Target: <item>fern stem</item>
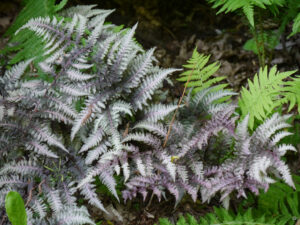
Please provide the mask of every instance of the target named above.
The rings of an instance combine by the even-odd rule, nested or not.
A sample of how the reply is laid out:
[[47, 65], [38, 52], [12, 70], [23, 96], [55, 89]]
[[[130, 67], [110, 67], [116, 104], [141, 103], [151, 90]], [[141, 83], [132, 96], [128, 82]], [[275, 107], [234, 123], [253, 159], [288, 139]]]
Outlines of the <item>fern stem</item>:
[[258, 15], [259, 29], [256, 23], [254, 25], [254, 29], [252, 29], [252, 31], [255, 41], [258, 55], [259, 61], [259, 63], [260, 67], [264, 68], [265, 64], [265, 48], [264, 35], [262, 23], [261, 11], [259, 9], [258, 11]]
[[148, 203], [146, 207], [147, 210], [150, 206], [152, 202], [154, 195], [153, 191], [152, 194]]
[[7, 217], [5, 214], [2, 218], [0, 225], [3, 225]]
[[176, 115], [178, 110], [180, 106], [186, 91], [188, 85], [190, 81], [192, 75], [195, 69], [196, 65], [195, 65], [192, 70], [188, 77], [187, 81], [184, 88], [183, 92], [178, 102], [177, 107], [174, 113], [168, 129], [168, 130], [165, 140], [163, 144], [163, 148], [165, 148], [166, 145], [171, 131], [172, 130], [172, 126], [175, 120]]
[[261, 67], [263, 67], [264, 69], [265, 65], [265, 57], [266, 59], [265, 50], [265, 46], [264, 33], [261, 13], [261, 9], [260, 8], [258, 13], [259, 21], [259, 34], [261, 37], [260, 44], [262, 48], [261, 51], [262, 49], [262, 53], [261, 58], [262, 62]]
[[260, 46], [258, 39], [257, 29], [257, 25], [255, 24], [253, 29], [252, 30], [253, 35], [255, 40], [257, 51], [259, 61], [259, 65], [262, 65], [262, 60], [259, 46]]

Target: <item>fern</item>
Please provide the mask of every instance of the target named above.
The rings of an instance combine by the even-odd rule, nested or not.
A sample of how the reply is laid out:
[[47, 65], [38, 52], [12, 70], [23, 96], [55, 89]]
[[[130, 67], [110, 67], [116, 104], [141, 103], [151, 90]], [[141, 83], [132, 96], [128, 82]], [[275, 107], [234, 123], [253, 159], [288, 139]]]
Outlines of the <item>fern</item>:
[[[154, 105], [148, 106], [150, 99], [165, 77], [177, 70], [173, 69], [162, 69], [154, 65], [153, 49], [146, 52], [136, 42], [133, 38], [136, 27], [116, 32], [114, 25], [104, 24], [104, 20], [113, 11], [92, 9], [94, 6], [77, 6], [60, 13], [73, 18], [41, 17], [31, 19], [16, 32], [31, 30], [46, 43], [42, 49], [43, 57], [36, 62], [46, 79], [41, 80], [40, 77], [32, 76], [32, 72], [28, 67], [34, 59], [16, 64], [10, 69], [5, 71], [4, 76], [0, 78], [1, 89], [0, 112], [1, 147], [0, 198], [12, 187], [16, 188], [27, 201], [28, 224], [35, 224], [39, 220], [52, 224], [93, 224], [85, 207], [79, 208], [76, 202], [75, 194], [77, 190], [92, 205], [107, 213], [101, 201], [97, 196], [94, 181], [96, 175], [118, 201], [119, 199], [116, 189], [115, 173], [119, 174], [121, 167], [126, 181], [132, 173], [131, 162], [135, 162], [140, 172], [144, 174], [145, 170], [142, 159], [133, 157], [128, 145], [124, 144], [123, 127], [130, 121], [130, 117], [137, 114], [150, 113], [153, 121], [161, 120], [177, 107], [172, 106]], [[16, 151], [21, 157], [26, 156], [23, 161], [14, 164]], [[77, 102], [84, 102], [77, 112], [75, 107]], [[28, 181], [33, 175], [38, 179]], [[0, 201], [0, 207], [4, 202]], [[31, 193], [25, 191], [30, 189]]]
[[[258, 197], [256, 214], [263, 213], [269, 217], [278, 217], [282, 219], [285, 223], [283, 224], [295, 224], [296, 220], [300, 219], [299, 207], [300, 197], [300, 176], [292, 176], [295, 183], [296, 190], [293, 189], [285, 184], [280, 182], [270, 185], [269, 191], [265, 193], [261, 193], [259, 197]], [[272, 200], [270, 203], [270, 198]]]
[[266, 9], [267, 6], [274, 5], [282, 6], [282, 3], [278, 1], [270, 0], [263, 0], [259, 1], [253, 0], [208, 0], [208, 2], [213, 3], [213, 8], [216, 8], [221, 7], [218, 12], [219, 13], [224, 12], [226, 13], [235, 11], [239, 9], [242, 9], [249, 22], [252, 27], [254, 27], [255, 23], [254, 16], [254, 7], [258, 7], [264, 9]]
[[[249, 30], [252, 34], [253, 37], [244, 44], [244, 49], [252, 51], [258, 55], [259, 63], [261, 67], [265, 67], [267, 58], [270, 63], [271, 62], [274, 49], [280, 42], [281, 37], [285, 38], [284, 33], [288, 24], [293, 20], [294, 21], [293, 30], [288, 37], [290, 37], [298, 32], [299, 8], [300, 6], [298, 1], [288, 0], [279, 1], [275, 0], [259, 0], [261, 1], [253, 0], [208, 0], [208, 2], [213, 4], [211, 8], [220, 8], [217, 13], [225, 12], [225, 13], [237, 11], [241, 11], [247, 19], [249, 23]], [[278, 28], [274, 29], [266, 28], [263, 24], [264, 19], [268, 20], [272, 19], [272, 22], [278, 24]], [[269, 16], [273, 13], [273, 18]]]
[[[199, 222], [191, 215], [187, 214], [185, 217], [181, 216], [176, 223], [176, 225], [227, 225], [231, 224], [238, 225], [265, 225], [284, 224], [284, 220], [280, 220], [279, 218], [269, 218], [264, 216], [256, 217], [253, 214], [253, 210], [249, 209], [246, 212], [237, 214], [237, 215], [222, 208], [214, 208], [214, 213], [209, 213], [200, 218]], [[164, 218], [159, 218], [159, 225], [174, 225], [168, 219]]]
[[57, 15], [57, 12], [62, 9], [67, 2], [67, 0], [63, 0], [57, 5], [55, 4], [55, 0], [29, 0], [18, 16], [15, 21], [12, 25], [7, 31], [5, 35], [10, 36], [10, 46], [1, 51], [6, 54], [12, 52], [16, 52], [16, 55], [8, 62], [12, 65], [19, 62], [23, 60], [27, 60], [36, 56], [36, 60], [42, 57], [42, 50], [44, 45], [41, 39], [35, 36], [33, 32], [27, 30], [21, 32], [16, 35], [13, 35], [16, 31], [28, 21], [32, 18], [44, 16], [52, 16]]
[[[280, 36], [281, 32], [276, 30], [272, 30], [270, 31], [264, 31], [260, 32], [257, 36], [257, 40], [258, 42], [263, 44], [265, 46], [263, 47], [270, 50], [270, 51], [275, 49], [275, 48], [280, 42]], [[259, 55], [261, 50], [260, 49], [257, 45], [258, 44], [255, 39], [256, 38], [250, 38], [243, 46], [243, 47], [245, 50], [252, 51], [256, 54]]]
[[[236, 214], [231, 211], [228, 211], [222, 208], [218, 208], [214, 207], [214, 212], [206, 214], [200, 218], [199, 222], [192, 216], [188, 214], [185, 217], [181, 216], [175, 225], [195, 225], [232, 224], [251, 225], [258, 224], [256, 225], [287, 224], [294, 225], [296, 221], [300, 218], [299, 209], [300, 193], [299, 195], [300, 185], [300, 180], [299, 176], [293, 176], [296, 186], [296, 191], [287, 185], [279, 182], [274, 184], [271, 184], [268, 192], [260, 194], [257, 201], [257, 205], [253, 206], [253, 209], [244, 210], [241, 206]], [[172, 223], [166, 218], [159, 218], [159, 225], [172, 225]], [[244, 205], [248, 204], [249, 207], [250, 200], [245, 200]]]
[[[219, 86], [204, 87], [193, 95], [188, 95], [185, 99], [186, 104], [178, 108], [178, 118], [174, 121], [172, 132], [167, 133], [169, 125], [165, 118], [176, 109], [176, 105], [156, 104], [151, 100], [165, 78], [178, 69], [162, 69], [155, 65], [154, 48], [146, 51], [133, 39], [136, 27], [116, 32], [115, 25], [105, 23], [105, 18], [113, 11], [95, 9], [91, 6], [76, 6], [61, 12], [60, 16], [32, 18], [16, 32], [31, 30], [45, 42], [42, 58], [38, 65], [45, 78], [37, 77], [34, 73], [36, 66], [32, 65], [33, 59], [23, 61], [4, 71], [4, 75], [0, 79], [1, 94], [0, 105], [0, 207], [3, 208], [5, 194], [12, 189], [18, 190], [26, 202], [28, 219], [28, 224], [94, 224], [85, 207], [79, 207], [77, 200], [79, 194], [91, 205], [107, 213], [105, 207], [96, 193], [96, 184], [99, 180], [119, 202], [115, 176], [122, 176], [121, 182], [125, 182], [125, 188], [122, 193], [124, 200], [132, 199], [139, 193], [146, 199], [149, 192], [161, 199], [167, 191], [174, 196], [177, 204], [186, 192], [196, 201], [199, 192], [203, 201], [208, 201], [219, 193], [223, 204], [228, 207], [231, 196], [245, 197], [247, 189], [257, 194], [261, 188], [267, 189], [269, 184], [275, 181], [275, 177], [282, 179], [290, 186], [295, 187], [288, 168], [281, 158], [289, 150], [295, 150], [293, 146], [286, 144], [278, 145], [281, 139], [291, 133], [280, 131], [290, 125], [285, 122], [289, 116], [280, 116], [276, 113], [250, 134], [247, 127], [248, 117], [236, 124], [235, 104], [225, 100], [231, 98], [234, 93]], [[201, 67], [204, 82], [209, 84], [210, 69], [215, 70], [217, 64], [205, 67], [205, 56]], [[215, 152], [221, 156], [232, 154], [233, 158], [227, 158], [221, 162], [215, 156]], [[161, 144], [168, 135], [169, 139], [166, 145]]]
[[[276, 66], [273, 66], [269, 72], [267, 67], [260, 69], [259, 73], [255, 75], [253, 81], [248, 80], [249, 90], [244, 87], [242, 88], [241, 95], [239, 99], [239, 109], [241, 112], [241, 118], [243, 118], [249, 114], [249, 127], [252, 129], [256, 120], [261, 122], [274, 112], [285, 103], [289, 103], [289, 112], [297, 103], [299, 112], [300, 99], [299, 97], [300, 77], [292, 75], [297, 71], [278, 72]], [[187, 86], [192, 88], [192, 94], [199, 93], [206, 94], [208, 92], [214, 92], [218, 90], [221, 92], [228, 84], [218, 84], [212, 88], [212, 86], [223, 80], [226, 77], [210, 77], [218, 70], [219, 66], [216, 62], [207, 66], [205, 66], [210, 57], [198, 53], [196, 49], [195, 49], [189, 63], [185, 67], [189, 69], [180, 75], [182, 76], [178, 80], [188, 82]], [[220, 98], [219, 103], [225, 103], [228, 98]], [[234, 95], [233, 91], [230, 95]], [[208, 105], [213, 102], [209, 102]], [[201, 94], [197, 96], [202, 96]]]
[[259, 73], [254, 76], [253, 82], [248, 81], [249, 86], [249, 90], [243, 87], [241, 92], [241, 96], [239, 100], [239, 106], [241, 110], [242, 118], [249, 114], [249, 125], [252, 130], [254, 125], [255, 119], [262, 121], [284, 102], [290, 102], [290, 109], [294, 106], [296, 102], [299, 103], [298, 93], [298, 89], [299, 83], [297, 78], [292, 82], [284, 81], [297, 71], [278, 72], [275, 66], [268, 71], [267, 67], [260, 69]]
[[[210, 56], [206, 56], [198, 52], [197, 49], [194, 49], [192, 56], [188, 61], [188, 64], [183, 66], [184, 67], [188, 69], [184, 72], [179, 75], [182, 76], [176, 80], [187, 82], [187, 87], [193, 87], [193, 93], [196, 93], [204, 89], [206, 89], [225, 79], [225, 77], [223, 76], [212, 77], [218, 70], [220, 66], [221, 65], [217, 62], [207, 65], [208, 62], [210, 58]], [[221, 89], [227, 86], [223, 84], [218, 86], [217, 89]]]
[[300, 14], [299, 12], [295, 18], [294, 17], [293, 23], [294, 21], [293, 25], [292, 32], [289, 36], [292, 36], [300, 32]]

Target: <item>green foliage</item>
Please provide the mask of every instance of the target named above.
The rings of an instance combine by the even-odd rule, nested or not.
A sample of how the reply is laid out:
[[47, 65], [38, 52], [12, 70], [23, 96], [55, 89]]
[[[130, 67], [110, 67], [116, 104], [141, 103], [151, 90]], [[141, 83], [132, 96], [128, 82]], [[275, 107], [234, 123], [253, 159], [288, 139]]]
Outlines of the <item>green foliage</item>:
[[[298, 107], [298, 111], [300, 112], [300, 76], [291, 77], [296, 71], [279, 72], [275, 66], [268, 71], [268, 67], [261, 68], [258, 74], [255, 74], [253, 81], [248, 80], [249, 89], [243, 87], [241, 93], [239, 100], [239, 111], [240, 109], [242, 119], [249, 113], [249, 126], [252, 130], [256, 121], [261, 122], [285, 103], [289, 103], [289, 112], [297, 103]], [[210, 56], [206, 56], [197, 52], [196, 48], [192, 56], [187, 65], [183, 66], [188, 69], [180, 75], [179, 81], [189, 82], [187, 87], [193, 87], [193, 93], [198, 93], [203, 90], [211, 87], [220, 81], [224, 80], [225, 76], [212, 77], [221, 65], [217, 62], [207, 65]], [[216, 86], [218, 90], [225, 88], [228, 84], [220, 84]]]
[[[213, 4], [212, 8], [220, 8], [217, 14], [223, 12], [227, 13], [242, 10], [250, 25], [249, 29], [253, 36], [253, 37], [244, 44], [244, 49], [251, 51], [258, 55], [260, 65], [264, 68], [266, 59], [271, 60], [273, 54], [272, 53], [275, 48], [280, 41], [280, 38], [289, 22], [293, 20], [293, 29], [289, 37], [296, 34], [300, 31], [300, 16], [299, 12], [300, 6], [300, 1], [296, 0], [223, 0], [207, 0], [208, 2]], [[266, 29], [264, 26], [264, 19], [268, 20], [272, 19], [272, 23], [278, 24], [278, 28], [274, 29]]]
[[296, 220], [300, 219], [300, 176], [292, 176], [295, 184], [296, 190], [283, 183], [278, 182], [271, 185], [267, 193], [260, 193], [258, 200], [257, 214], [265, 213], [268, 217], [280, 217], [280, 220], [285, 222], [284, 224], [290, 225], [294, 225]]
[[294, 20], [293, 28], [292, 29], [292, 34], [291, 32], [290, 36], [295, 35], [295, 34], [300, 32], [300, 13], [298, 13]]
[[[8, 29], [6, 33], [6, 35], [12, 35], [22, 26], [32, 18], [39, 17], [47, 16], [51, 16], [55, 14], [58, 11], [62, 9], [67, 2], [67, 0], [64, 0], [59, 3], [61, 4], [55, 5], [55, 0], [29, 0], [25, 2], [26, 4], [17, 17], [15, 21]], [[16, 36], [18, 37], [13, 36], [13, 40], [19, 40], [19, 39], [21, 35], [20, 34]]]
[[42, 50], [44, 45], [42, 39], [29, 30], [22, 30], [15, 35], [13, 35], [17, 30], [32, 18], [50, 16], [56, 15], [56, 13], [64, 7], [68, 0], [63, 0], [57, 5], [55, 5], [55, 0], [27, 0], [25, 6], [18, 16], [15, 21], [12, 25], [7, 31], [5, 35], [11, 37], [9, 46], [1, 51], [5, 54], [12, 52], [17, 52], [10, 61], [9, 64], [14, 64], [19, 62], [23, 60], [27, 60], [34, 57], [38, 60], [42, 55], [43, 51]]
[[291, 145], [296, 146], [300, 143], [300, 124], [299, 122], [300, 118], [300, 114], [297, 114], [290, 118], [290, 121], [287, 122], [293, 125], [289, 128], [288, 127], [288, 132], [292, 133], [293, 135], [288, 136], [283, 139], [283, 143], [293, 144]]
[[294, 106], [296, 101], [300, 104], [299, 97], [296, 95], [297, 91], [297, 87], [300, 88], [299, 78], [292, 82], [286, 82], [285, 79], [289, 77], [297, 71], [279, 72], [275, 65], [269, 72], [267, 67], [260, 69], [259, 74], [255, 74], [253, 81], [248, 80], [249, 90], [243, 87], [241, 92], [241, 96], [239, 100], [239, 106], [241, 111], [242, 119], [249, 113], [249, 127], [252, 129], [256, 118], [260, 121], [262, 121], [270, 115], [270, 113], [274, 111], [276, 107], [281, 106], [285, 102], [290, 102], [290, 109]]
[[27, 223], [27, 216], [26, 214], [24, 202], [21, 196], [18, 192], [12, 191], [11, 191], [6, 195], [5, 202], [5, 206], [7, 215], [12, 225], [26, 225]]
[[[225, 79], [225, 77], [224, 76], [212, 77], [218, 70], [220, 66], [220, 62], [215, 62], [211, 64], [207, 65], [208, 62], [210, 58], [210, 56], [206, 56], [198, 52], [197, 49], [194, 49], [192, 56], [187, 62], [189, 63], [185, 65], [182, 66], [188, 69], [185, 72], [181, 73], [180, 76], [179, 81], [188, 82], [187, 88], [188, 87], [193, 87], [193, 93], [195, 93], [199, 92], [204, 89], [211, 87], [215, 84]], [[217, 85], [217, 89], [221, 89], [227, 86], [227, 84]]]
[[[191, 215], [187, 214], [185, 217], [181, 216], [175, 225], [220, 225], [224, 224], [245, 225], [283, 225], [294, 225], [300, 217], [300, 176], [292, 176], [295, 183], [296, 191], [286, 184], [279, 182], [272, 184], [267, 193], [260, 193], [256, 204], [250, 196], [249, 196], [248, 200], [243, 201], [244, 205], [248, 204], [248, 208], [250, 203], [250, 209], [245, 210], [240, 206], [237, 213], [233, 213], [232, 211], [228, 211], [223, 208], [214, 208], [214, 213], [209, 213], [200, 218], [199, 222]], [[159, 225], [174, 225], [166, 218], [159, 218]]]
[[[279, 40], [280, 35], [279, 35], [280, 33], [276, 31], [264, 31], [260, 34], [259, 34], [257, 38], [259, 43], [263, 43], [261, 44], [264, 45], [264, 48], [273, 50], [279, 44], [280, 38]], [[252, 51], [256, 54], [258, 55], [259, 53], [259, 49], [257, 46], [257, 44], [255, 38], [251, 38], [244, 44], [243, 48], [248, 51]]]
[[265, 8], [273, 4], [274, 6], [278, 5], [279, 6], [283, 6], [284, 1], [266, 0], [258, 0], [260, 1], [254, 0], [208, 0], [208, 2], [213, 3], [213, 8], [216, 8], [221, 7], [217, 13], [225, 12], [226, 13], [235, 11], [239, 9], [242, 9], [249, 22], [252, 27], [254, 27], [255, 23], [254, 16], [254, 7], [256, 6], [263, 9], [267, 9]]
[[[239, 213], [236, 215], [233, 213], [223, 208], [214, 208], [214, 212], [213, 213], [209, 213], [200, 218], [199, 222], [191, 215], [188, 214], [186, 217], [181, 216], [177, 222], [176, 225], [227, 225], [231, 224], [238, 225], [264, 225], [285, 224], [279, 219], [281, 218], [266, 218], [265, 216], [255, 217], [252, 210], [250, 209], [243, 213]], [[173, 225], [169, 220], [165, 218], [161, 218], [160, 220], [159, 218], [159, 225]]]
[[294, 107], [297, 102], [298, 108], [298, 112], [300, 112], [300, 76], [296, 76], [291, 79], [291, 80], [286, 82], [286, 86], [284, 90], [286, 91], [285, 94], [285, 100], [284, 98], [283, 102], [290, 102], [289, 111]]

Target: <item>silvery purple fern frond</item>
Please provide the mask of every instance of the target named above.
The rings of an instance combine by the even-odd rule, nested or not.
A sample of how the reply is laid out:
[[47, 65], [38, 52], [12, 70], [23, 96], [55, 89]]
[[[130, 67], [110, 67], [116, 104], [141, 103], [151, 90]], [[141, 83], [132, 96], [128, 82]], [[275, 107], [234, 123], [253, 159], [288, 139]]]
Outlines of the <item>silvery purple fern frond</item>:
[[162, 143], [168, 135], [168, 123], [165, 118], [176, 109], [176, 105], [165, 105], [150, 100], [164, 79], [177, 69], [162, 69], [155, 66], [154, 49], [144, 51], [133, 38], [136, 27], [116, 32], [113, 25], [104, 23], [105, 19], [112, 11], [93, 9], [93, 6], [77, 6], [62, 12], [60, 18], [33, 18], [20, 29], [30, 29], [45, 41], [44, 56], [37, 68], [33, 68], [32, 59], [18, 64], [4, 74], [0, 79], [0, 157], [0, 208], [4, 208], [4, 195], [12, 189], [19, 191], [23, 196], [26, 202], [29, 224], [96, 224], [91, 220], [87, 208], [78, 206], [76, 196], [81, 195], [89, 204], [107, 212], [96, 192], [95, 177], [99, 179], [119, 201], [114, 175], [122, 175], [126, 188], [123, 192], [123, 200], [132, 199], [140, 192], [145, 200], [149, 190], [160, 199], [168, 190], [178, 202], [186, 191], [196, 201], [199, 192], [203, 201], [208, 201], [218, 193], [222, 194], [221, 200], [227, 205], [230, 194], [237, 190], [238, 196], [245, 196], [245, 188], [257, 193], [259, 188], [267, 188], [269, 183], [274, 182], [273, 175], [283, 178], [289, 185], [294, 186], [287, 166], [280, 158], [288, 150], [296, 150], [291, 145], [278, 145], [279, 140], [291, 133], [278, 130], [288, 126], [285, 122], [286, 116], [282, 117], [276, 114], [262, 125], [251, 135], [247, 131], [247, 118], [236, 126], [235, 105], [226, 102], [220, 103], [220, 99], [234, 95], [232, 91], [215, 89], [211, 87], [186, 98], [185, 105], [181, 105], [166, 146]]

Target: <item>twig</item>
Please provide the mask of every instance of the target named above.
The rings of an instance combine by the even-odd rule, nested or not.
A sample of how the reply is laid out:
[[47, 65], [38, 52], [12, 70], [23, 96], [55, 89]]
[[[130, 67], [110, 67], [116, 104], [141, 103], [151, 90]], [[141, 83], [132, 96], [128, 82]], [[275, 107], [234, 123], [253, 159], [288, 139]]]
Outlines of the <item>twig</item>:
[[154, 195], [153, 191], [152, 194], [148, 203], [145, 209], [148, 209], [150, 206], [152, 202]]
[[32, 199], [32, 193], [35, 188], [36, 187], [34, 187], [30, 189], [28, 198], [26, 202], [25, 207], [29, 204]]
[[39, 194], [43, 193], [42, 192], [42, 187], [41, 187], [44, 182], [45, 184], [45, 180], [46, 179], [42, 180], [38, 186]]
[[7, 216], [5, 215], [4, 215], [0, 224], [1, 225], [3, 225], [4, 221], [5, 221]]
[[182, 94], [178, 102], [177, 107], [174, 113], [171, 121], [169, 127], [165, 140], [163, 144], [163, 148], [165, 148], [166, 145], [171, 131], [172, 130], [172, 126], [174, 122], [177, 112], [180, 106], [186, 91], [188, 85], [190, 81], [192, 75], [195, 69], [195, 65], [188, 77], [188, 79], [186, 83]]
[[38, 186], [39, 193], [40, 195], [42, 193], [42, 189], [41, 185], [45, 182], [45, 179], [43, 180], [39, 183], [39, 185], [34, 187], [30, 189], [28, 198], [26, 202], [25, 207], [29, 204], [32, 199], [32, 194], [33, 190], [37, 188]]

